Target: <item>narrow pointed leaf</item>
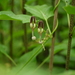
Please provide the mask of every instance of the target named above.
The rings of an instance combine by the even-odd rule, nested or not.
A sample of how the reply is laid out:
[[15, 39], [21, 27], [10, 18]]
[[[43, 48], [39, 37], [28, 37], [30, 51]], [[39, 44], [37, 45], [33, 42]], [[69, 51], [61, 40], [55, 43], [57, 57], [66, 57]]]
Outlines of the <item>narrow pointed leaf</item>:
[[6, 47], [0, 44], [0, 52], [3, 54], [12, 61], [15, 66], [16, 64], [12, 58], [8, 55], [6, 51]]

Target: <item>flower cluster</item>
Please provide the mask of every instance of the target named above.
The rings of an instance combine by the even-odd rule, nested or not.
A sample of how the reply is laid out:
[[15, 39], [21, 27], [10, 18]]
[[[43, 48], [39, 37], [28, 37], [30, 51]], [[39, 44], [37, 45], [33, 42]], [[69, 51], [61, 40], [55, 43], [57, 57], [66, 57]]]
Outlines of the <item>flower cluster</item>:
[[33, 15], [30, 20], [30, 27], [32, 30], [32, 40], [36, 40], [36, 36], [34, 35], [34, 31], [37, 26], [37, 30], [39, 34], [39, 41], [38, 41], [41, 45], [44, 41], [44, 40], [48, 39], [46, 38], [50, 36], [48, 36], [49, 34], [48, 29], [46, 32], [45, 38], [42, 39], [42, 34], [44, 31], [44, 25], [43, 21], [39, 21], [38, 23], [38, 27], [36, 24], [36, 19]]

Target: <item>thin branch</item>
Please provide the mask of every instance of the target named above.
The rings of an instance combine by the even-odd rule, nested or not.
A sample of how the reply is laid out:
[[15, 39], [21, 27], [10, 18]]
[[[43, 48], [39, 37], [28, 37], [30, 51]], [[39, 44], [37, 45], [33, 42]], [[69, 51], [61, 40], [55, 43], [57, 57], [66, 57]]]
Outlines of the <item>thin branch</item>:
[[[25, 51], [26, 53], [28, 49], [28, 45], [27, 36], [27, 28], [26, 24], [23, 24], [23, 28], [24, 32], [23, 41], [25, 49]], [[26, 2], [26, 0], [22, 0], [22, 13], [25, 14], [26, 14], [26, 10], [24, 9], [24, 5]]]
[[[1, 44], [4, 44], [4, 36], [3, 25], [1, 24], [2, 22], [2, 20], [0, 20], [0, 25], [1, 23], [0, 27], [1, 25], [0, 36], [1, 39], [0, 40]], [[0, 11], [4, 10], [3, 9], [3, 8], [4, 7], [0, 6]]]
[[[69, 33], [68, 46], [67, 52], [66, 63], [66, 70], [70, 69], [69, 68], [70, 56], [71, 47], [72, 39], [73, 32], [71, 31], [73, 31], [74, 23], [74, 15], [72, 13], [70, 16], [70, 24]], [[72, 0], [72, 5], [75, 6], [75, 0]]]
[[[10, 54], [11, 58], [13, 58], [13, 21], [10, 21], [10, 42], [9, 42]], [[11, 0], [11, 10], [13, 13], [14, 9], [14, 7], [13, 9], [14, 5], [14, 0]]]
[[[50, 67], [49, 65], [50, 69], [50, 72], [52, 72], [53, 67], [53, 63], [54, 51], [55, 39], [55, 31], [53, 34], [52, 40], [52, 44], [50, 54], [50, 65], [49, 63]], [[54, 17], [53, 26], [53, 30], [54, 30], [57, 24], [58, 11], [58, 7], [57, 6], [54, 12]], [[55, 0], [55, 6], [58, 4], [59, 0]]]
[[1, 33], [1, 44], [4, 44], [4, 35], [5, 34]]

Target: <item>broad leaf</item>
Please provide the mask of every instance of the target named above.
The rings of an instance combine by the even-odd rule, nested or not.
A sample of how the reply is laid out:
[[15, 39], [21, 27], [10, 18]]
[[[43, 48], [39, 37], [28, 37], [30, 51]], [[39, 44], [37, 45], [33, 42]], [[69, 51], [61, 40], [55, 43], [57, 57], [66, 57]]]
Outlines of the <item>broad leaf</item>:
[[70, 5], [69, 5], [65, 7], [64, 6], [65, 11], [69, 14], [74, 14], [75, 16], [75, 7]]
[[0, 20], [15, 20], [22, 21], [22, 23], [28, 23], [30, 20], [30, 16], [26, 15], [21, 15], [23, 14], [17, 15], [16, 16], [13, 12], [9, 11], [1, 11], [0, 14]]
[[51, 6], [43, 5], [39, 6], [41, 5], [33, 6], [26, 5], [25, 8], [26, 10], [35, 16], [36, 16], [44, 20], [46, 20], [50, 17], [53, 16], [53, 8]]

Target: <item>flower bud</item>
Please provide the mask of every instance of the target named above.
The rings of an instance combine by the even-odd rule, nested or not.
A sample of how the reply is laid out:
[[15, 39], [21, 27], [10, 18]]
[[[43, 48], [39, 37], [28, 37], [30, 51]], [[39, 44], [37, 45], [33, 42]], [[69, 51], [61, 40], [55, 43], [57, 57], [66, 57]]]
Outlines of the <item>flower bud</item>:
[[40, 21], [38, 24], [38, 31], [40, 34], [43, 33], [43, 28], [44, 24], [43, 21]]
[[33, 15], [30, 20], [30, 23], [34, 23], [33, 22], [35, 23], [35, 17]]
[[43, 20], [42, 22], [41, 20], [38, 24], [38, 28], [43, 28], [44, 26]]
[[36, 26], [35, 17], [33, 15], [30, 20], [30, 26], [33, 30]]

